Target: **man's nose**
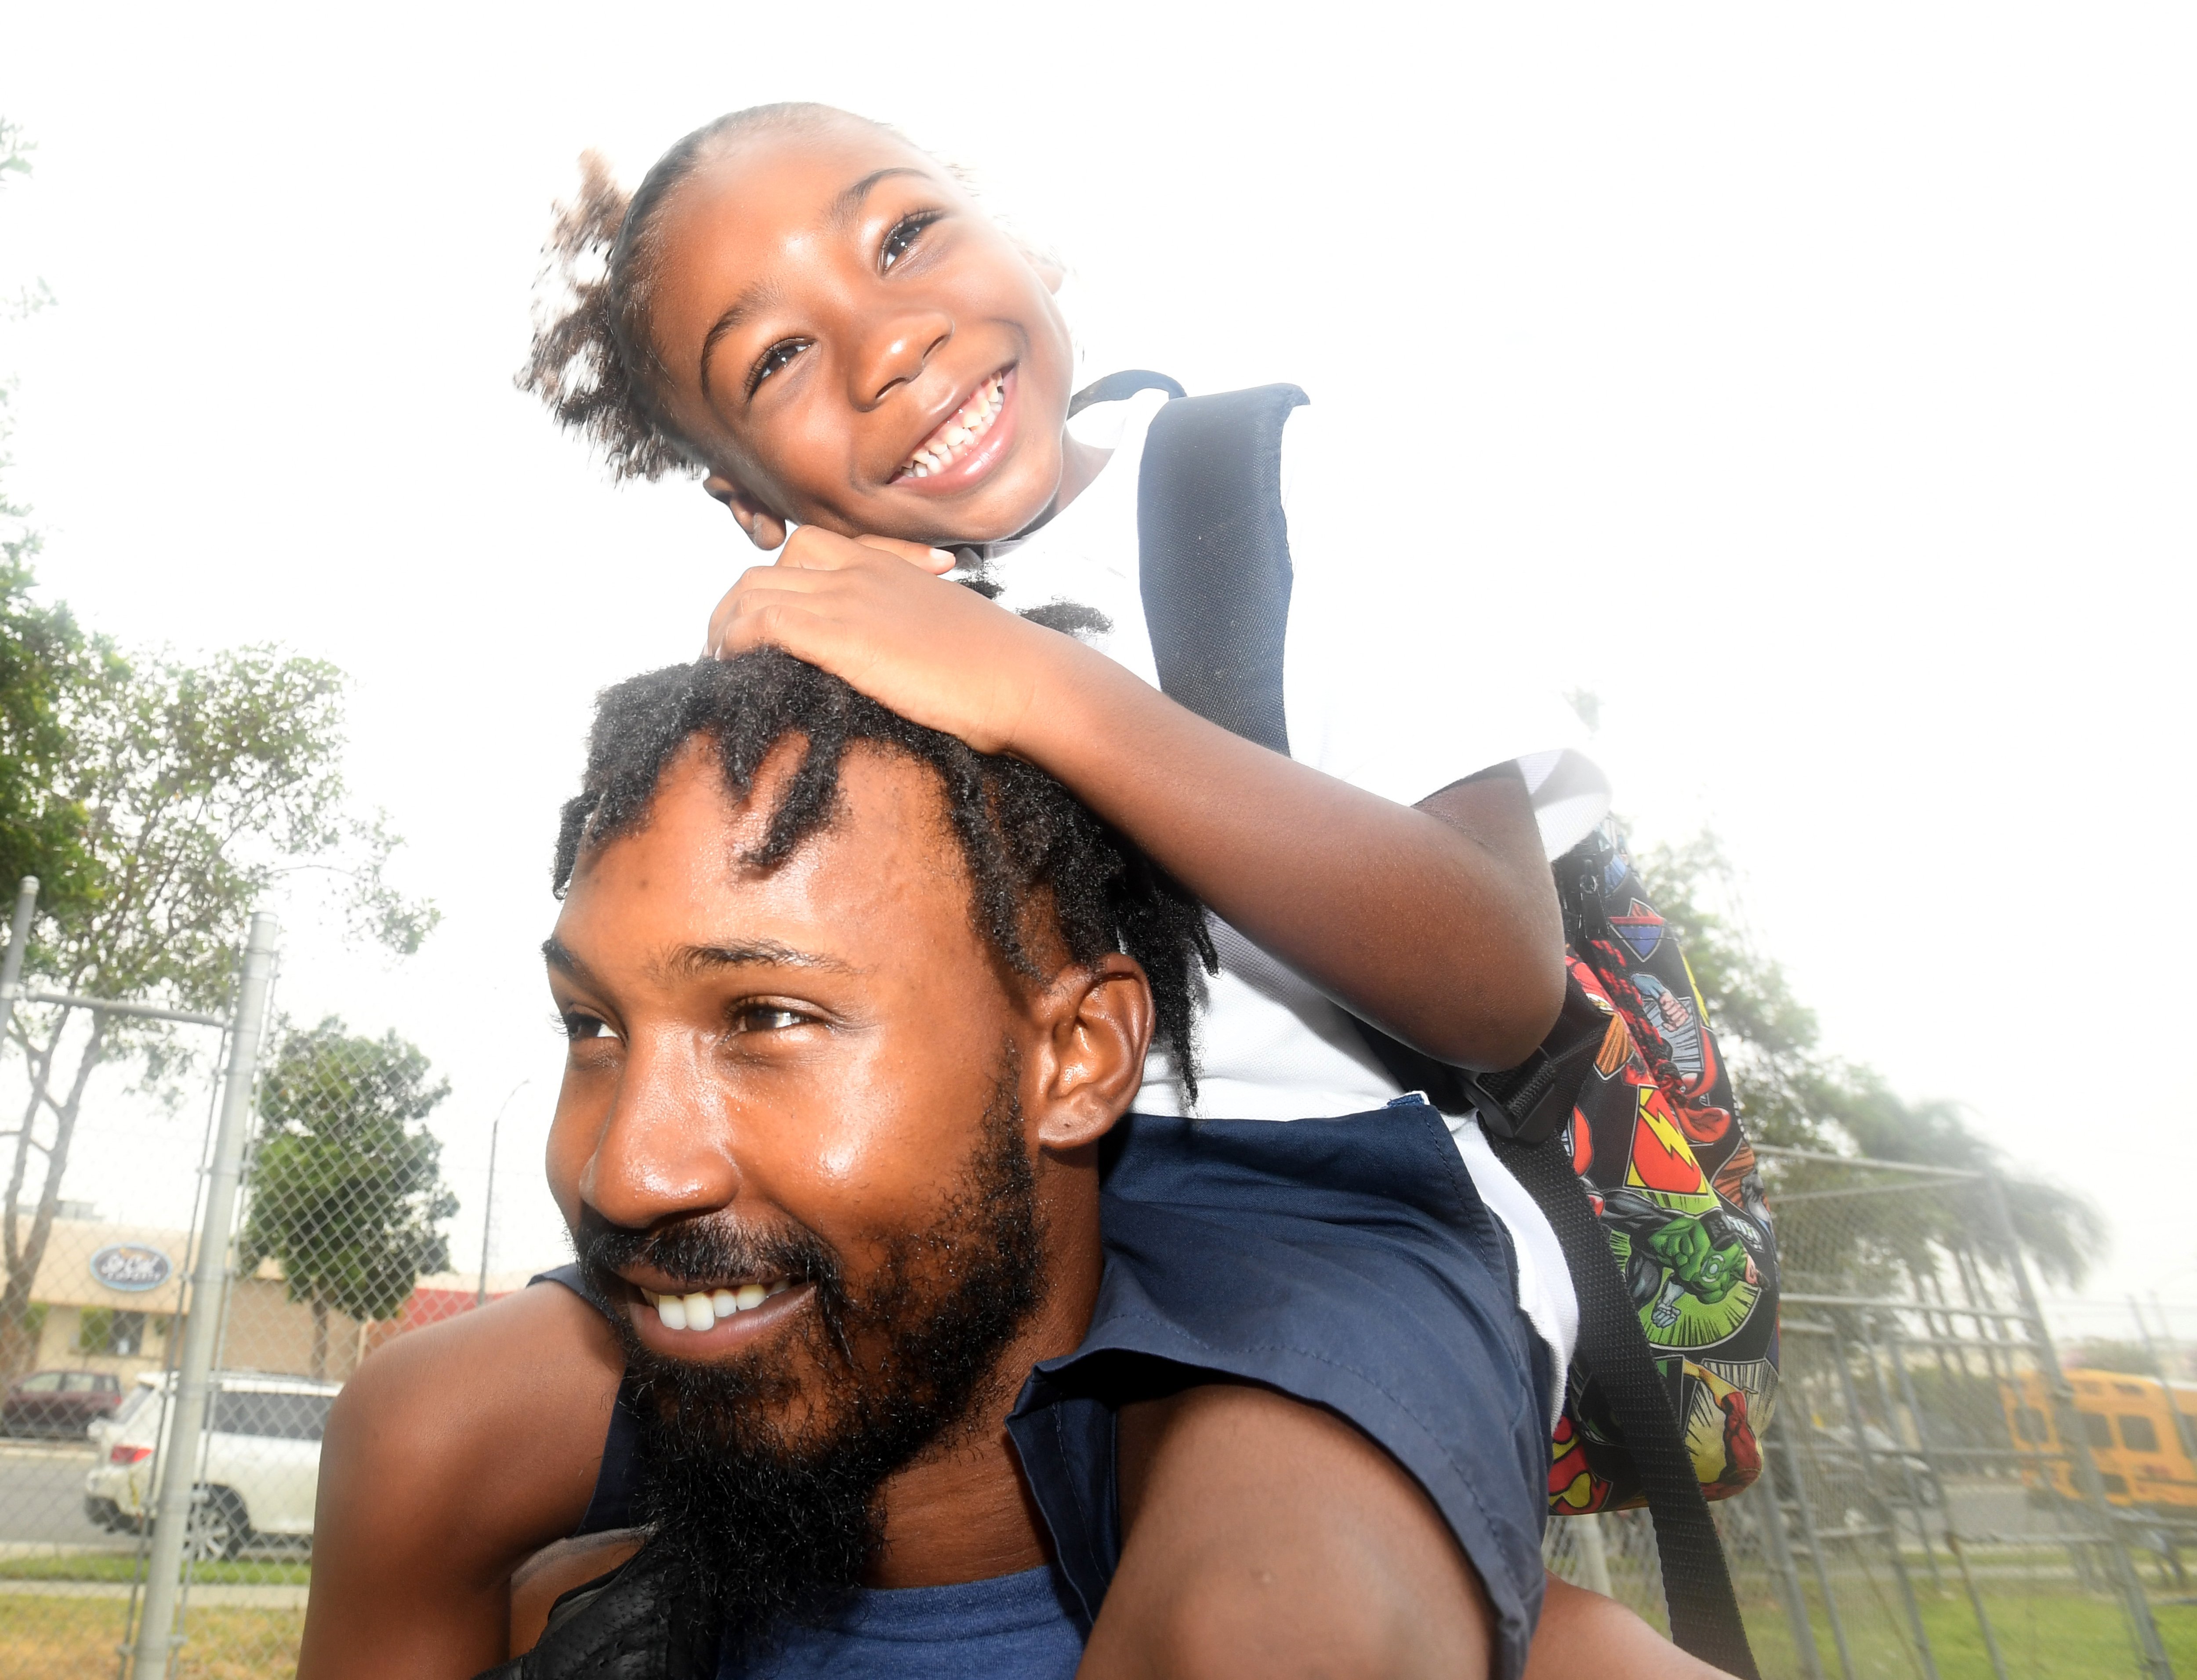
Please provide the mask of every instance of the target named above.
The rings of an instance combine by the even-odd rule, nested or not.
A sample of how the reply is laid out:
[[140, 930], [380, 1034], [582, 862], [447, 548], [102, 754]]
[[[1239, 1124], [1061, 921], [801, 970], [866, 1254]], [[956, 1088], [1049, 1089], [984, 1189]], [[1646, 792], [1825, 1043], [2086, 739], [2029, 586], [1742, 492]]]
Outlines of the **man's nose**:
[[864, 338], [850, 368], [853, 386], [850, 395], [857, 409], [874, 408], [893, 389], [919, 376], [932, 353], [954, 335], [953, 320], [942, 311], [925, 310], [897, 314], [878, 322]]
[[709, 1075], [703, 1046], [678, 1034], [669, 1041], [630, 1045], [612, 1109], [582, 1178], [582, 1199], [612, 1225], [641, 1230], [672, 1219], [716, 1211], [732, 1202], [741, 1179], [730, 1145], [728, 1119], [721, 1093]]

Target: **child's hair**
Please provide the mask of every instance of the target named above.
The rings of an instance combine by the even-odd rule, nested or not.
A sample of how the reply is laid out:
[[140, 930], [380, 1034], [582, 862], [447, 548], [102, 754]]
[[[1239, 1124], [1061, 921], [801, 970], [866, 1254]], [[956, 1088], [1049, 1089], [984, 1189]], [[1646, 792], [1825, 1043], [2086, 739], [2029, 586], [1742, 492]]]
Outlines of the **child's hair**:
[[545, 249], [544, 282], [554, 274], [561, 309], [546, 308], [537, 321], [530, 355], [516, 383], [542, 399], [559, 423], [600, 449], [614, 478], [658, 479], [669, 472], [699, 470], [699, 451], [674, 426], [658, 396], [667, 373], [649, 329], [649, 308], [660, 248], [653, 235], [657, 217], [670, 194], [700, 166], [755, 132], [809, 132], [841, 123], [861, 124], [900, 138], [886, 125], [820, 103], [776, 103], [736, 110], [686, 136], [660, 157], [630, 196], [617, 187], [602, 158], [591, 152], [583, 155], [581, 190], [574, 200], [559, 205]]

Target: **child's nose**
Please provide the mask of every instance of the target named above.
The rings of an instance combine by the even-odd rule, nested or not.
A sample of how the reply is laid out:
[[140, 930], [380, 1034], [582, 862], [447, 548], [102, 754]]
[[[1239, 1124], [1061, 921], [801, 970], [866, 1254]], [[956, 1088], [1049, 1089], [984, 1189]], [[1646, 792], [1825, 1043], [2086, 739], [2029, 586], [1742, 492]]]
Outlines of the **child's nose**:
[[868, 334], [851, 367], [854, 387], [850, 394], [856, 408], [866, 410], [876, 407], [895, 388], [919, 376], [933, 352], [954, 336], [953, 320], [942, 311], [926, 310], [900, 314], [878, 321]]

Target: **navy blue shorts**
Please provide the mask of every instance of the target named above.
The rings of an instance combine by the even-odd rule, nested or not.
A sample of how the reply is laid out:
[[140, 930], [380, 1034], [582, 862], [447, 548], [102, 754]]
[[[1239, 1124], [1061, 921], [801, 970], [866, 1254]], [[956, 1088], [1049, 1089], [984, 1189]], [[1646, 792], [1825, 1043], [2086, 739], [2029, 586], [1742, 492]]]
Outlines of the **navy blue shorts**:
[[[1120, 1556], [1114, 1422], [1118, 1407], [1218, 1377], [1250, 1381], [1332, 1410], [1383, 1447], [1429, 1492], [1480, 1576], [1498, 1621], [1496, 1671], [1508, 1679], [1520, 1673], [1541, 1602], [1551, 1363], [1520, 1312], [1508, 1236], [1479, 1197], [1440, 1114], [1422, 1102], [1402, 1102], [1365, 1115], [1284, 1123], [1125, 1116], [1102, 1150], [1104, 1272], [1092, 1327], [1075, 1353], [1035, 1367], [1007, 1423], [1075, 1604], [1093, 1618]], [[633, 1416], [623, 1394], [583, 1533], [629, 1521]], [[544, 1275], [577, 1288], [575, 1267]]]

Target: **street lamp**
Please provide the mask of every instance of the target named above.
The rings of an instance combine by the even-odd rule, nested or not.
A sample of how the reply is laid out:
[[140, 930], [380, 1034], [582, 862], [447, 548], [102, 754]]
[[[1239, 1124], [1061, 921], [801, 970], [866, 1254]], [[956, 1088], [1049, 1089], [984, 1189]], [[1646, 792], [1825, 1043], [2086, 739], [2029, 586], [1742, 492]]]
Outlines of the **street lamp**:
[[496, 1163], [501, 1120], [510, 1103], [530, 1081], [530, 1077], [522, 1080], [513, 1087], [496, 1112], [491, 1125], [491, 1143], [484, 1206], [483, 1244], [476, 1306], [485, 1305], [490, 1255], [490, 1241], [492, 1225]]

